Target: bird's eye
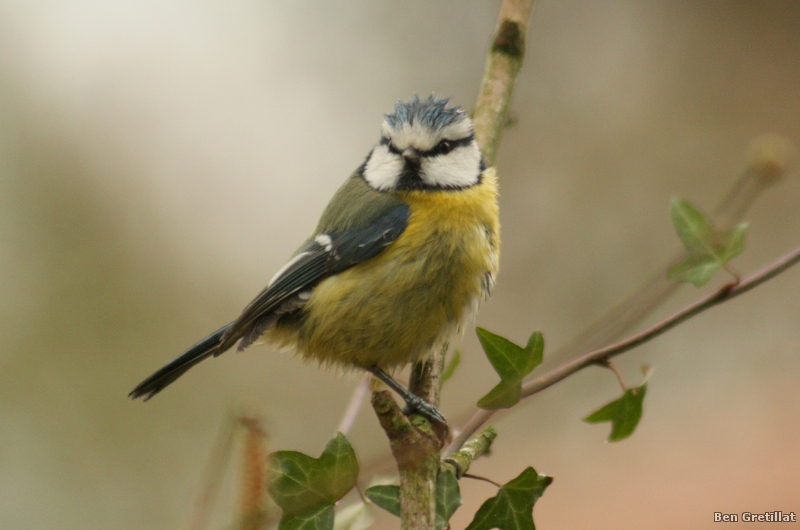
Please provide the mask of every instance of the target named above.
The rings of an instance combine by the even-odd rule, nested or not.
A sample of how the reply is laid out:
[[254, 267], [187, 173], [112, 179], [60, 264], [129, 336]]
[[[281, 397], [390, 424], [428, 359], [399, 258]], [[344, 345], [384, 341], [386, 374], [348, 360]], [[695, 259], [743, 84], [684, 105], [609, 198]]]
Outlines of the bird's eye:
[[455, 146], [453, 142], [449, 140], [442, 140], [431, 150], [430, 154], [434, 156], [446, 154], [453, 150]]

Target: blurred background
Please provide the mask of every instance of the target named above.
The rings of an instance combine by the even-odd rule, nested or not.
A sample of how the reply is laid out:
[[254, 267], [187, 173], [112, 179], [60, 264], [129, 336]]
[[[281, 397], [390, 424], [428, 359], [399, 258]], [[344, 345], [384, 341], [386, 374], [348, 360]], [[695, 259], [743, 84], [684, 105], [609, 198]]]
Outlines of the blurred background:
[[[325, 203], [378, 139], [380, 121], [396, 100], [436, 92], [469, 109], [474, 103], [499, 2], [202, 2], [185, 0], [21, 2], [0, 0], [0, 427], [0, 528], [160, 529], [185, 527], [221, 426], [237, 410], [262, 417], [274, 449], [297, 449], [317, 456], [331, 436], [358, 381], [259, 346], [203, 363], [147, 404], [125, 398], [136, 383], [196, 341], [237, 315], [313, 228]], [[765, 132], [800, 142], [800, 4], [792, 1], [670, 2], [539, 1], [533, 17], [528, 54], [513, 97], [516, 125], [507, 131], [497, 159], [502, 192], [503, 256], [497, 291], [478, 316], [479, 325], [523, 343], [534, 328], [543, 329], [549, 350], [559, 346], [658, 271], [680, 246], [669, 221], [668, 202], [676, 194], [710, 210], [743, 170], [748, 143]], [[712, 528], [713, 512], [800, 511], [800, 269], [793, 269], [739, 299], [704, 314], [616, 361], [631, 385], [638, 383], [642, 362], [654, 366], [641, 425], [630, 440], [608, 445], [609, 425], [589, 425], [579, 420], [621, 392], [611, 372], [590, 368], [535, 397], [495, 423], [500, 432], [492, 457], [476, 464], [472, 471], [504, 483], [530, 465], [556, 479], [534, 510], [540, 528]], [[743, 272], [754, 271], [800, 244], [800, 178], [792, 171], [749, 212], [748, 251], [733, 264]], [[442, 411], [452, 417], [466, 410], [498, 380], [469, 331], [462, 342], [463, 364], [445, 389]], [[387, 442], [367, 406], [349, 435], [363, 463], [387, 453]], [[494, 488], [485, 482], [461, 481], [465, 502], [452, 525], [462, 529]], [[228, 477], [208, 528], [225, 528], [235, 519], [236, 487]], [[699, 295], [687, 286], [655, 316], [665, 315]], [[388, 515], [377, 527], [399, 527]]]

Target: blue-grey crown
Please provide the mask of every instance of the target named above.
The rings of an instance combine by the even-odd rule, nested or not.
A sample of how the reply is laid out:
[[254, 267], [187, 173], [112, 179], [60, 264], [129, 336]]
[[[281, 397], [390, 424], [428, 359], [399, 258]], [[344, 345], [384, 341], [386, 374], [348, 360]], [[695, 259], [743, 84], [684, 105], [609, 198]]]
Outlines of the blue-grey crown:
[[385, 115], [386, 123], [394, 129], [400, 128], [404, 124], [412, 125], [416, 122], [433, 129], [441, 129], [455, 122], [465, 119], [466, 115], [460, 107], [446, 108], [450, 98], [438, 99], [432, 94], [422, 101], [415, 94], [410, 102], [398, 101], [395, 106], [394, 113]]

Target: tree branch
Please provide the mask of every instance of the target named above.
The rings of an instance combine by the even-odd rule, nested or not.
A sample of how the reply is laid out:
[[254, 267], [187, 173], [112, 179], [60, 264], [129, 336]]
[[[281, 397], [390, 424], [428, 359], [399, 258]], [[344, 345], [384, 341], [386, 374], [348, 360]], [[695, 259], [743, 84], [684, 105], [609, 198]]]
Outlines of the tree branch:
[[522, 390], [523, 398], [537, 393], [589, 365], [606, 360], [630, 350], [658, 336], [694, 316], [710, 308], [732, 299], [760, 285], [800, 262], [800, 246], [798, 248], [768, 266], [738, 283], [725, 285], [715, 292], [701, 298], [647, 329], [615, 344], [589, 352], [557, 369], [524, 384]]
[[501, 6], [495, 31], [480, 90], [473, 113], [474, 128], [476, 139], [489, 166], [494, 165], [498, 148], [507, 119], [516, 78], [522, 66], [526, 47], [526, 38], [530, 19], [533, 12], [534, 0], [504, 0]]
[[[647, 282], [636, 292], [615, 306], [569, 342], [547, 355], [539, 371], [557, 370], [585, 352], [607, 345], [650, 315], [667, 299], [683, 285], [668, 280], [665, 273], [661, 272]], [[766, 135], [755, 139], [750, 146], [746, 164], [742, 174], [713, 211], [709, 219], [721, 231], [726, 231], [743, 220], [744, 216], [764, 191], [782, 179], [790, 167], [795, 149], [787, 139], [775, 135]], [[445, 458], [456, 451], [498, 411], [477, 408], [462, 426], [461, 430], [443, 454]], [[685, 258], [686, 253], [683, 249], [661, 269], [665, 271]]]
[[369, 373], [365, 372], [353, 393], [351, 399], [336, 431], [346, 435], [348, 434], [354, 423], [369, 388], [372, 377]]
[[[547, 388], [590, 365], [600, 363], [634, 348], [658, 336], [694, 316], [710, 308], [732, 299], [762, 284], [800, 262], [800, 247], [794, 250], [766, 267], [737, 283], [725, 285], [715, 292], [701, 298], [654, 325], [624, 340], [603, 348], [592, 350], [544, 375], [528, 381], [522, 385], [522, 398], [529, 397]], [[462, 430], [443, 454], [446, 459], [454, 452], [493, 415], [494, 411], [479, 409], [464, 426]]]
[[[744, 220], [746, 214], [763, 192], [781, 180], [787, 172], [793, 157], [794, 148], [787, 139], [775, 135], [764, 135], [751, 141], [745, 166], [740, 176], [709, 215], [711, 223], [723, 234]], [[649, 280], [637, 291], [615, 306], [571, 340], [548, 355], [541, 369], [546, 370], [561, 365], [586, 351], [604, 346], [619, 338], [651, 314], [683, 285], [670, 281], [662, 271]], [[661, 270], [666, 271], [684, 259], [688, 254], [682, 248]]]
[[375, 391], [372, 396], [372, 404], [381, 425], [389, 439], [392, 453], [397, 463], [400, 476], [401, 529], [405, 530], [430, 529], [434, 528], [436, 509], [435, 497], [436, 479], [438, 468], [438, 457], [442, 444], [432, 429], [429, 421], [415, 414], [411, 420], [405, 416], [388, 391]]
[[466, 474], [473, 461], [485, 454], [489, 452], [492, 444], [498, 433], [493, 427], [488, 426], [472, 440], [465, 445], [464, 448], [451, 455], [443, 461], [441, 468], [451, 470], [458, 479]]

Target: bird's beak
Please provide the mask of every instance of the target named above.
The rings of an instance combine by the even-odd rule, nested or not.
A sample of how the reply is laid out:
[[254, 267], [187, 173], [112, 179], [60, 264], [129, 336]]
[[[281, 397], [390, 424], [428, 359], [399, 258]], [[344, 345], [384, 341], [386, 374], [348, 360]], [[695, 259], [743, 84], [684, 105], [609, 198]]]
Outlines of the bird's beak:
[[411, 147], [405, 149], [402, 153], [402, 157], [403, 157], [407, 164], [413, 167], [419, 167], [420, 163], [420, 159], [419, 154], [417, 150]]

